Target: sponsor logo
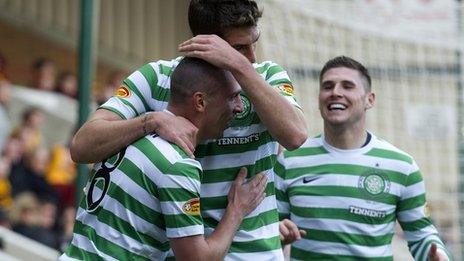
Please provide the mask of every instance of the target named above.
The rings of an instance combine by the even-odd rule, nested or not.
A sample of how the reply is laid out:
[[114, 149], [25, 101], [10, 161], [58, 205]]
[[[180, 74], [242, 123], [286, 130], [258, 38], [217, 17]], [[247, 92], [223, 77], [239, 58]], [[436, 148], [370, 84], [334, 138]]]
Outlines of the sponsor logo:
[[259, 140], [259, 134], [255, 133], [245, 137], [227, 137], [221, 138], [217, 140], [217, 144], [220, 146], [233, 145], [240, 145], [249, 143], [254, 142]]
[[191, 199], [186, 202], [182, 207], [182, 209], [185, 214], [192, 215], [200, 215], [200, 200], [197, 198], [193, 199]]
[[386, 215], [386, 211], [383, 211], [368, 209], [354, 206], [350, 206], [349, 208], [349, 212], [353, 214], [358, 215], [370, 217], [375, 218], [384, 218]]
[[312, 175], [314, 176], [307, 176], [303, 178], [303, 183], [306, 184], [315, 180], [319, 179], [320, 177], [321, 176], [316, 176]]
[[283, 94], [291, 96], [294, 95], [294, 91], [293, 86], [292, 86], [289, 84], [283, 84], [278, 87], [278, 88]]
[[115, 95], [116, 97], [123, 98], [127, 98], [131, 96], [131, 92], [130, 91], [127, 87], [123, 86], [121, 86], [116, 90]]
[[379, 170], [373, 170], [366, 173], [359, 178], [358, 184], [358, 188], [362, 190], [371, 197], [375, 197], [380, 196], [390, 191], [390, 182], [386, 175]]

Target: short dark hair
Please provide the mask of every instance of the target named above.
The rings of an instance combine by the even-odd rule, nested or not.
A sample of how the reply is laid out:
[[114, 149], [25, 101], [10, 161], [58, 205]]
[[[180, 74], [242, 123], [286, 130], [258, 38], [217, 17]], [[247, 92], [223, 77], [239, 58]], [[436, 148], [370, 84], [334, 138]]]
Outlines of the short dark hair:
[[182, 104], [196, 92], [203, 92], [209, 95], [214, 95], [226, 81], [226, 71], [215, 66], [199, 58], [184, 57], [174, 70], [171, 76], [170, 97], [169, 103], [174, 104]]
[[194, 36], [201, 34], [215, 34], [221, 37], [223, 36], [225, 29], [257, 26], [258, 19], [262, 16], [262, 12], [258, 7], [256, 2], [252, 0], [191, 0], [188, 12], [188, 17], [190, 29]]
[[359, 62], [349, 57], [345, 56], [338, 56], [326, 62], [319, 75], [319, 82], [321, 85], [323, 75], [329, 70], [333, 68], [336, 68], [343, 67], [355, 70], [359, 72], [366, 82], [365, 89], [368, 91], [372, 90], [371, 89], [371, 78], [368, 69], [363, 65]]

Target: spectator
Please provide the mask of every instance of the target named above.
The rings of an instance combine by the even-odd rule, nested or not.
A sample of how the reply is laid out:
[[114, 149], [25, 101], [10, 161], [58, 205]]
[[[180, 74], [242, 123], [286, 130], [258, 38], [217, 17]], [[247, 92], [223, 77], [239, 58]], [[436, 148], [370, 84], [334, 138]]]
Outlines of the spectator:
[[73, 235], [73, 229], [75, 217], [76, 215], [76, 211], [74, 206], [67, 206], [63, 211], [59, 222], [60, 224], [60, 229], [59, 248], [60, 252], [64, 252], [67, 246], [68, 246], [72, 239]]
[[[8, 110], [8, 105], [10, 100], [11, 84], [6, 79], [0, 79], [0, 150], [2, 150], [5, 144], [7, 138], [10, 134], [11, 128], [11, 122], [7, 112]], [[1, 63], [1, 57], [0, 59], [0, 65]], [[0, 77], [1, 78], [1, 74]]]
[[51, 154], [51, 158], [46, 172], [46, 179], [49, 184], [52, 185], [56, 192], [58, 193], [59, 207], [63, 207], [69, 205], [73, 205], [75, 202], [75, 187], [74, 183], [76, 175], [76, 168], [75, 164], [71, 159], [70, 155], [69, 148], [61, 145], [57, 145], [53, 147]]
[[10, 219], [12, 223], [12, 229], [16, 232], [39, 242], [53, 248], [57, 248], [57, 243], [56, 236], [43, 226], [41, 219], [40, 212], [40, 203], [34, 195], [30, 193], [23, 193], [15, 198], [10, 215]]
[[24, 192], [30, 192], [34, 193], [37, 197], [56, 200], [57, 198], [56, 192], [51, 185], [47, 183], [44, 176], [45, 172], [49, 159], [49, 155], [48, 151], [44, 148], [40, 148], [32, 152], [26, 153], [24, 161], [24, 168], [17, 169], [16, 172], [11, 172], [10, 179], [11, 183], [14, 197]]
[[41, 145], [42, 141], [42, 134], [41, 129], [44, 119], [43, 113], [39, 108], [31, 107], [24, 111], [22, 117], [22, 121], [20, 125], [13, 131], [12, 135], [19, 138], [23, 141], [25, 148], [25, 152], [30, 152], [35, 150]]
[[41, 90], [49, 91], [53, 91], [55, 86], [56, 76], [56, 67], [53, 61], [49, 59], [45, 58], [39, 58], [34, 62], [32, 70], [32, 78], [31, 87]]
[[112, 97], [117, 89], [123, 84], [123, 80], [125, 79], [126, 75], [124, 72], [117, 70], [113, 70], [108, 76], [107, 81], [103, 89], [98, 90], [95, 95], [97, 104], [100, 105], [107, 101], [108, 99]]
[[11, 186], [10, 181], [9, 183], [10, 167], [10, 163], [7, 159], [0, 157], [0, 209], [3, 211], [8, 211], [10, 208], [12, 203]]
[[58, 78], [57, 84], [55, 90], [60, 93], [71, 98], [76, 99], [77, 99], [78, 92], [77, 81], [76, 77], [72, 72], [66, 71], [60, 74]]

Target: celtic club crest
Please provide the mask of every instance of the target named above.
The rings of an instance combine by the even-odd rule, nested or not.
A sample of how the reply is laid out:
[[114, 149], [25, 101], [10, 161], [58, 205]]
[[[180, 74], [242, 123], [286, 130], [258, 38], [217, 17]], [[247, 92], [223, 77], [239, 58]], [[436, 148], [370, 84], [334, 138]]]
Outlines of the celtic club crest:
[[380, 171], [378, 170], [373, 170], [361, 176], [358, 183], [358, 187], [364, 191], [364, 192], [373, 197], [375, 197], [381, 195], [390, 191], [390, 181], [386, 175]]
[[241, 93], [240, 98], [243, 104], [243, 111], [235, 115], [235, 117], [231, 123], [231, 127], [242, 126], [246, 125], [251, 124], [252, 120], [253, 120], [252, 115], [252, 105], [248, 97]]

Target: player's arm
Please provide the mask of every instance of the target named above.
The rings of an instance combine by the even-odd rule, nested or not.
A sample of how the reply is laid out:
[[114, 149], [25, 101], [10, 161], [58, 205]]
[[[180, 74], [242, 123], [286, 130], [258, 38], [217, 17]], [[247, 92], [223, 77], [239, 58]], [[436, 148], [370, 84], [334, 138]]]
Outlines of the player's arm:
[[261, 173], [255, 176], [250, 181], [245, 182], [247, 172], [243, 167], [238, 174], [236, 179], [230, 189], [228, 196], [228, 205], [223, 216], [218, 225], [212, 234], [206, 238], [202, 235], [196, 235], [184, 237], [170, 238], [170, 244], [173, 250], [176, 260], [187, 260], [191, 261], [202, 260], [208, 261], [213, 260], [223, 260], [229, 248], [233, 238], [243, 219], [247, 215], [257, 207], [261, 203], [265, 196], [266, 176]]
[[205, 60], [217, 66], [225, 69], [231, 71], [243, 90], [247, 93], [258, 115], [273, 137], [283, 146], [290, 151], [297, 148], [307, 139], [307, 132], [305, 120], [301, 111], [290, 103], [265, 81], [256, 71], [247, 58], [231, 47], [226, 41], [215, 35], [199, 35], [183, 43], [179, 47], [179, 51], [183, 52], [188, 56], [197, 57]]
[[113, 155], [129, 144], [150, 133], [156, 132], [165, 139], [175, 143], [191, 155], [193, 155], [194, 146], [193, 139], [197, 131], [196, 127], [183, 117], [177, 117], [164, 112], [150, 112], [131, 119], [124, 120], [116, 113], [106, 109], [100, 109], [95, 111], [88, 121], [80, 128], [73, 138], [70, 147], [71, 156], [74, 161], [80, 163], [92, 163], [99, 162]]
[[413, 163], [412, 171], [408, 176], [402, 195], [397, 207], [397, 214], [398, 220], [404, 232], [405, 237], [408, 242], [409, 249], [415, 260], [426, 260], [430, 256], [432, 260], [452, 260], [451, 256], [440, 238], [437, 230], [431, 221], [426, 204], [425, 187], [421, 173], [415, 163]]

